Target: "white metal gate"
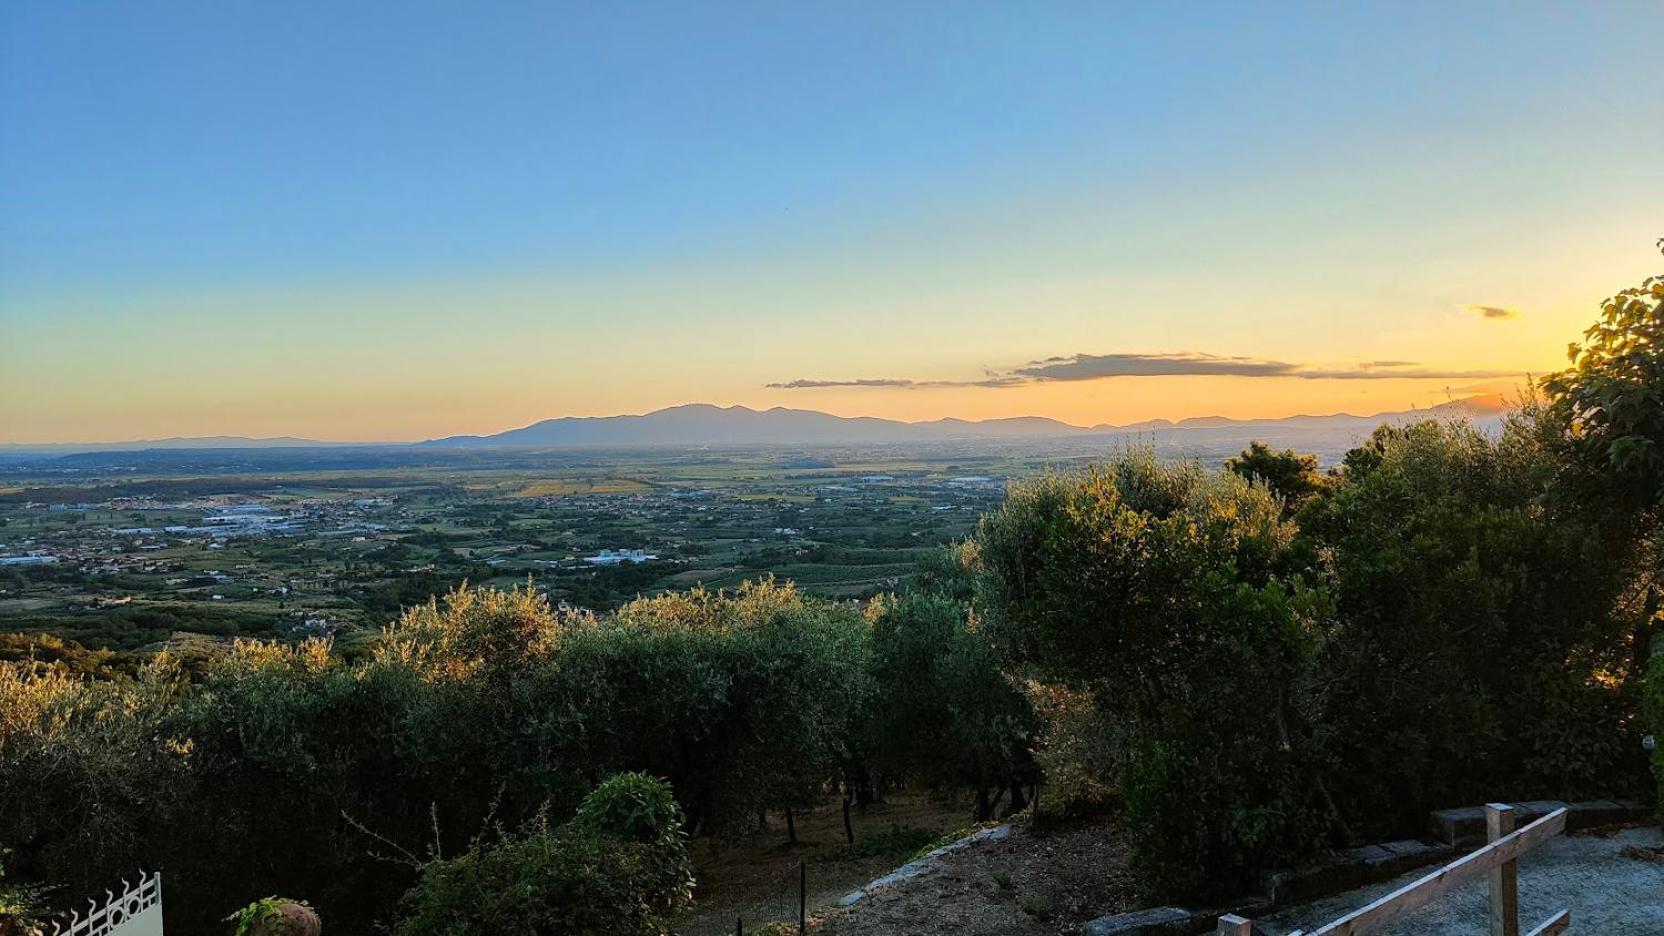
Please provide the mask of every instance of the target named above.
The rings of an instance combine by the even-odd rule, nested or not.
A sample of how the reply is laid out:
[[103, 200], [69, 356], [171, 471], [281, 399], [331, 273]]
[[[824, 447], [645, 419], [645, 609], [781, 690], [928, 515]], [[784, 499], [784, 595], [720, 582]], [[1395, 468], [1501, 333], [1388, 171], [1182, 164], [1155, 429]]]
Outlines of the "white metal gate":
[[123, 893], [118, 895], [107, 889], [105, 903], [101, 907], [96, 900], [89, 899], [87, 915], [83, 917], [80, 911], [73, 912], [66, 930], [61, 923], [53, 923], [52, 936], [163, 936], [161, 893], [161, 878], [159, 872], [147, 874], [141, 870], [138, 884], [130, 884], [123, 879]]

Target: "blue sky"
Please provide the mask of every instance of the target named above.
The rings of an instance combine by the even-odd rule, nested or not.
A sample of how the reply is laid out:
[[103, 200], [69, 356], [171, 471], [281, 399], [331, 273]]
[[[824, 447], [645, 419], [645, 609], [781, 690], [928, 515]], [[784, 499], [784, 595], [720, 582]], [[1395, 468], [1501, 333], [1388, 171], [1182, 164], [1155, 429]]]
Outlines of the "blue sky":
[[[777, 390], [768, 383], [867, 378], [959, 383], [1056, 355], [1236, 355], [1321, 369], [1386, 358], [1414, 360], [1424, 373], [1522, 373], [1554, 364], [1603, 296], [1654, 270], [1651, 240], [1664, 233], [1664, 101], [1656, 77], [1659, 4], [1044, 4], [68, 3], [13, 0], [0, 13], [0, 371], [0, 441], [221, 432], [385, 439], [490, 430], [551, 415], [629, 411], [697, 399], [916, 417], [1040, 413], [1081, 421], [1434, 402], [1449, 379], [1335, 382], [1254, 377], [1112, 377], [1069, 387]], [[1480, 322], [1462, 304], [1519, 307], [1512, 321]], [[206, 394], [181, 369], [221, 389]]]

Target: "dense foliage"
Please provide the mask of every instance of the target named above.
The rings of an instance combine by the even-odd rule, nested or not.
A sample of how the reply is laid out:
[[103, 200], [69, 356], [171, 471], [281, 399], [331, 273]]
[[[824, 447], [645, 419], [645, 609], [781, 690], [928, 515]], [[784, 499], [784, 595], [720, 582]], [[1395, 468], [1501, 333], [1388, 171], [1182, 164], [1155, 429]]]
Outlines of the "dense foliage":
[[[1597, 322], [1586, 331], [1583, 343], [1570, 346], [1571, 367], [1543, 381], [1570, 452], [1568, 479], [1585, 502], [1611, 504], [1630, 537], [1657, 543], [1664, 528], [1664, 274], [1658, 274], [1605, 300]], [[1637, 589], [1643, 609], [1637, 616], [1632, 648], [1632, 666], [1642, 667], [1652, 639], [1660, 633], [1660, 591], [1656, 584], [1664, 575], [1664, 554], [1654, 548], [1636, 569], [1637, 578], [1647, 584]]]
[[1659, 648], [1652, 654], [1648, 674], [1645, 716], [1647, 725], [1654, 735], [1655, 746], [1651, 756], [1654, 774], [1658, 782], [1659, 794], [1656, 802], [1660, 813], [1660, 820], [1664, 822], [1664, 748], [1657, 744], [1658, 736], [1664, 736], [1664, 648]]
[[682, 830], [682, 816], [667, 784], [641, 774], [622, 774], [609, 778], [585, 799], [572, 819], [556, 827], [540, 816], [520, 833], [495, 842], [477, 838], [459, 857], [434, 859], [423, 865], [419, 882], [403, 897], [398, 936], [466, 936], [477, 933], [532, 936], [549, 933], [589, 936], [620, 934], [647, 936], [664, 932], [675, 912], [687, 905], [692, 896], [693, 878]]
[[1261, 484], [1283, 501], [1286, 511], [1291, 511], [1311, 496], [1323, 490], [1326, 482], [1315, 455], [1300, 453], [1288, 448], [1280, 452], [1274, 451], [1262, 442], [1255, 441], [1239, 455], [1227, 460], [1225, 467], [1230, 471], [1250, 481]]
[[1023, 694], [1002, 672], [998, 655], [978, 631], [978, 619], [961, 603], [935, 595], [915, 594], [885, 606], [876, 617], [872, 638], [874, 696], [865, 729], [869, 763], [892, 776], [917, 778], [938, 788], [974, 790], [979, 820], [991, 819], [1002, 805], [1021, 810], [1026, 803], [1025, 787], [1039, 779], [1031, 751], [1038, 721]]
[[1557, 454], [1542, 444], [1541, 410], [1527, 410], [1514, 417], [1496, 439], [1465, 427], [1427, 423], [1379, 431], [1370, 446], [1378, 456], [1345, 473], [1333, 492], [1309, 505], [1299, 517], [1318, 557], [1316, 571], [1335, 599], [1336, 619], [1323, 647], [1329, 755], [1344, 769], [1335, 792], [1362, 831], [1381, 832], [1410, 827], [1428, 807], [1544, 795], [1578, 799], [1608, 793], [1637, 774], [1639, 741], [1633, 722], [1639, 675], [1629, 671], [1628, 637], [1635, 626], [1624, 606], [1627, 567], [1625, 544], [1608, 538], [1598, 513], [1556, 497]]
[[1571, 435], [1581, 449], [1608, 470], [1605, 477], [1610, 493], [1623, 493], [1652, 504], [1664, 498], [1664, 376], [1664, 278], [1664, 274], [1647, 277], [1641, 284], [1621, 291], [1603, 302], [1600, 317], [1586, 332], [1582, 343], [1570, 346], [1571, 367], [1547, 379], [1544, 384], [1569, 426]]
[[1230, 879], [1307, 852], [1320, 832], [1317, 792], [1302, 779], [1312, 773], [1314, 752], [1305, 723], [1319, 599], [1277, 571], [1294, 535], [1273, 496], [1233, 474], [1205, 472], [1193, 463], [1160, 463], [1137, 452], [1078, 477], [1053, 476], [1013, 489], [1004, 507], [985, 518], [968, 556], [978, 574], [978, 601], [988, 617], [988, 633], [1010, 665], [1044, 683], [1072, 684], [1093, 696], [1100, 735], [1085, 747], [1098, 754], [1104, 784], [1119, 787], [1139, 842], [1142, 866], [1155, 881], [1187, 886], [1208, 879]]
[[1496, 434], [1431, 422], [1382, 429], [1285, 520], [1286, 496], [1236, 470], [1215, 473], [1133, 452], [1078, 476], [1054, 476], [1016, 487], [961, 554], [975, 577], [976, 608], [1008, 671], [1029, 675], [1051, 739], [1076, 757], [1041, 756], [1069, 790], [1118, 791], [1153, 885], [1186, 893], [1245, 887], [1257, 871], [1300, 859], [1324, 845], [1415, 831], [1430, 808], [1510, 798], [1579, 798], [1634, 792], [1643, 774], [1637, 718], [1640, 678], [1630, 648], [1645, 602], [1636, 602], [1638, 562], [1648, 551], [1606, 513], [1559, 488], [1568, 468], [1552, 410], [1525, 406]]
[[[307, 896], [333, 926], [364, 929], [410, 885], [410, 868], [373, 858], [460, 849], [488, 820], [517, 824], [535, 815], [570, 816], [593, 785], [619, 770], [641, 770], [666, 778], [694, 824], [707, 826], [805, 802], [848, 760], [853, 726], [867, 696], [867, 623], [859, 613], [765, 581], [728, 593], [692, 592], [639, 600], [608, 619], [553, 609], [531, 591], [464, 590], [407, 612], [364, 661], [346, 662], [318, 640], [292, 646], [243, 641], [193, 683], [163, 654], [136, 680], [83, 681], [61, 671], [0, 668], [0, 831], [32, 874], [89, 894], [137, 865], [169, 868], [171, 929], [206, 931], [211, 909], [277, 891]], [[593, 861], [610, 862], [611, 846], [597, 848]]]

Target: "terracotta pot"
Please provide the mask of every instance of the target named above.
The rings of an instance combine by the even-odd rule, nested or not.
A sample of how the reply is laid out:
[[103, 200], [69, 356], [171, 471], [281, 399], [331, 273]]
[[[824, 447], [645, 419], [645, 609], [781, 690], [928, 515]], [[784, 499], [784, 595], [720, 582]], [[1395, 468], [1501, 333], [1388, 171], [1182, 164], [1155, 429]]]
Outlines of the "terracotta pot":
[[283, 903], [277, 909], [278, 919], [261, 923], [251, 929], [251, 936], [321, 936], [321, 922], [315, 911], [308, 907], [295, 903]]

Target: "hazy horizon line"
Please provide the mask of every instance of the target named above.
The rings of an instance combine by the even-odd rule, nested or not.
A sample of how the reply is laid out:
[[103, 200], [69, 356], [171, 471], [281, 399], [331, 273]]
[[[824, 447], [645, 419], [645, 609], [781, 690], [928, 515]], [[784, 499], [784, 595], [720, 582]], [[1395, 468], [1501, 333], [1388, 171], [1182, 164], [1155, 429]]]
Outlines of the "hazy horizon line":
[[1191, 422], [1222, 419], [1237, 423], [1270, 422], [1302, 418], [1369, 418], [1384, 415], [1425, 410], [1475, 400], [1494, 400], [1498, 406], [1506, 406], [1505, 393], [1493, 391], [1452, 397], [1440, 403], [1363, 413], [1340, 411], [1326, 413], [1304, 412], [1236, 417], [1208, 414], [1176, 418], [1152, 416], [1123, 423], [1101, 422], [1085, 425], [1038, 414], [973, 419], [953, 416], [909, 420], [866, 414], [844, 415], [822, 410], [777, 405], [765, 408], [697, 401], [666, 405], [641, 412], [586, 416], [568, 415], [548, 417], [524, 424], [495, 430], [400, 439], [334, 439], [292, 435], [253, 436], [230, 432], [138, 438], [73, 439], [44, 441], [0, 440], [0, 448], [27, 449], [84, 446], [155, 445], [171, 442], [221, 440], [229, 442], [286, 444], [293, 446], [403, 446], [456, 438], [485, 438], [559, 420], [601, 420], [645, 417], [673, 410], [697, 407], [765, 413], [777, 411], [818, 414], [846, 420], [875, 420], [894, 424], [918, 426], [953, 421], [974, 425], [1029, 420], [1049, 421], [1073, 430], [1124, 429], [1160, 422], [1178, 426]]

